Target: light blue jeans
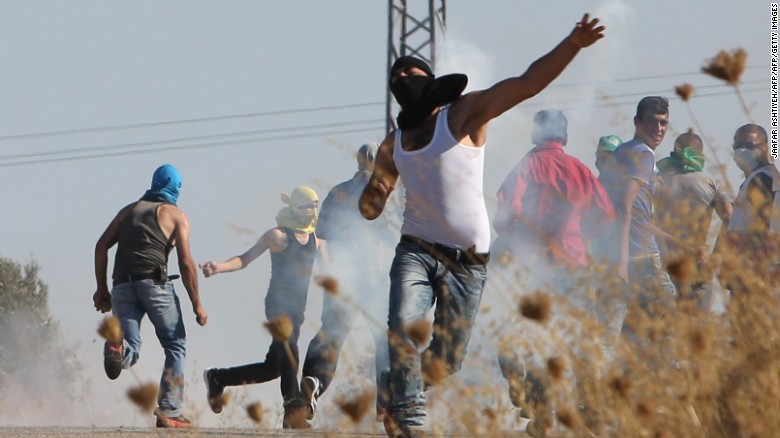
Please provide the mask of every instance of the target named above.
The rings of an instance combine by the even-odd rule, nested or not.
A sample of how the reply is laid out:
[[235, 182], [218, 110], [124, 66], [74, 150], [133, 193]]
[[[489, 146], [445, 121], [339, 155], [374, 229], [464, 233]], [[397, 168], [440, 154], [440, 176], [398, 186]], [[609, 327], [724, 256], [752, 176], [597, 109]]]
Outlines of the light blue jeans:
[[167, 417], [176, 417], [180, 415], [183, 399], [184, 374], [183, 370], [186, 351], [185, 346], [186, 334], [179, 301], [172, 283], [156, 284], [152, 279], [119, 284], [112, 289], [112, 300], [113, 314], [120, 320], [124, 338], [124, 347], [123, 368], [127, 369], [138, 361], [141, 346], [140, 325], [144, 315], [148, 315], [161, 345], [165, 352], [165, 364], [160, 383], [158, 402], [160, 413]]
[[[445, 363], [447, 374], [452, 374], [461, 368], [481, 299], [486, 277], [486, 266], [481, 264], [470, 265], [446, 263], [437, 259], [416, 244], [402, 241], [397, 246], [390, 273], [389, 344], [391, 366], [389, 383], [391, 395], [390, 413], [401, 428], [417, 428], [424, 425], [426, 415], [422, 363], [423, 357], [440, 359]], [[428, 311], [435, 304], [433, 335], [427, 350], [420, 352], [424, 347], [406, 331], [407, 325], [424, 319]]]

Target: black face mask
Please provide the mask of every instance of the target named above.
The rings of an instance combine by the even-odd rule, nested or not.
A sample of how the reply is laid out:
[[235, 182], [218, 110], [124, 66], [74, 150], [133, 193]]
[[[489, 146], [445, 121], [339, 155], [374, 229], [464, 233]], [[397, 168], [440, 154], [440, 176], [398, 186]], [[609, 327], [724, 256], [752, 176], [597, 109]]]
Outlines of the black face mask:
[[423, 123], [437, 107], [448, 104], [458, 99], [467, 84], [467, 76], [460, 74], [451, 74], [436, 78], [429, 76], [405, 76], [397, 78], [391, 86], [391, 91], [402, 109], [397, 118], [399, 129], [412, 129]]
[[422, 101], [426, 87], [434, 81], [435, 77], [425, 76], [403, 76], [396, 79], [390, 88], [392, 93], [402, 109], [406, 109], [410, 107], [418, 104]]

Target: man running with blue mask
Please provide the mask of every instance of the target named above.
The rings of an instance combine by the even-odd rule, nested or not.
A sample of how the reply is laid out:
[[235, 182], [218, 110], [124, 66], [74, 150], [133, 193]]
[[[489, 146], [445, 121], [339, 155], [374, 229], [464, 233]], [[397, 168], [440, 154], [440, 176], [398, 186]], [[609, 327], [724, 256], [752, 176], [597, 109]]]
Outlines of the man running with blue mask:
[[[123, 338], [119, 343], [109, 339], [104, 346], [104, 366], [107, 376], [113, 380], [118, 378], [122, 370], [133, 366], [139, 358], [141, 344], [140, 331], [141, 321], [146, 314], [154, 326], [158, 338], [165, 352], [165, 364], [160, 383], [158, 407], [154, 412], [157, 427], [172, 428], [189, 428], [192, 422], [181, 414], [183, 400], [185, 349], [186, 334], [179, 299], [167, 273], [168, 256], [173, 247], [177, 250], [178, 266], [198, 324], [203, 326], [207, 323], [208, 315], [199, 298], [197, 269], [190, 252], [188, 218], [177, 206], [182, 180], [180, 173], [173, 165], [165, 164], [154, 172], [150, 189], [138, 200], [121, 209], [98, 240], [95, 250], [95, 273], [98, 287], [92, 299], [96, 309], [103, 313], [111, 311], [120, 322]], [[113, 274], [113, 288], [109, 294], [107, 282], [108, 250], [117, 244]]]

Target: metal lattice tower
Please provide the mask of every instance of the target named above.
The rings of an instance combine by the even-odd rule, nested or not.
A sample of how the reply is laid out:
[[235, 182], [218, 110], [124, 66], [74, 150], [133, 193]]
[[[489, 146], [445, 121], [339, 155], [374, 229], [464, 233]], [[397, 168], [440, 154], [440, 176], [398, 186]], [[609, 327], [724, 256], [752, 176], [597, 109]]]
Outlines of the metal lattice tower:
[[[398, 57], [408, 55], [415, 56], [428, 62], [435, 71], [436, 34], [445, 30], [446, 0], [429, 0], [425, 2], [418, 0], [389, 0], [387, 69], [388, 73], [392, 64]], [[386, 132], [389, 132], [396, 127], [392, 109], [393, 99], [389, 86], [389, 77], [386, 83]], [[409, 3], [413, 4], [420, 9], [410, 10]], [[423, 2], [428, 6], [425, 10]]]

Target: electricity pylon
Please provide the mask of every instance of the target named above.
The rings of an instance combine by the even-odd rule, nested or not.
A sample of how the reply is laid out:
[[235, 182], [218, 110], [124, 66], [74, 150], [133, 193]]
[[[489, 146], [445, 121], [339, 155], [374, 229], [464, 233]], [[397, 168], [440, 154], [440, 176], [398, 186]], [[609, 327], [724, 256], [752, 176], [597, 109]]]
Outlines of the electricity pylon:
[[[435, 71], [436, 53], [436, 39], [437, 33], [442, 34], [445, 28], [446, 8], [446, 0], [429, 0], [425, 2], [418, 0], [389, 0], [387, 68], [388, 73], [392, 64], [398, 57], [408, 55], [415, 56], [428, 62]], [[386, 82], [386, 134], [396, 127], [392, 109], [393, 99], [389, 86], [389, 76]], [[408, 3], [413, 3], [417, 9], [411, 10]], [[424, 9], [424, 3], [428, 6]]]

